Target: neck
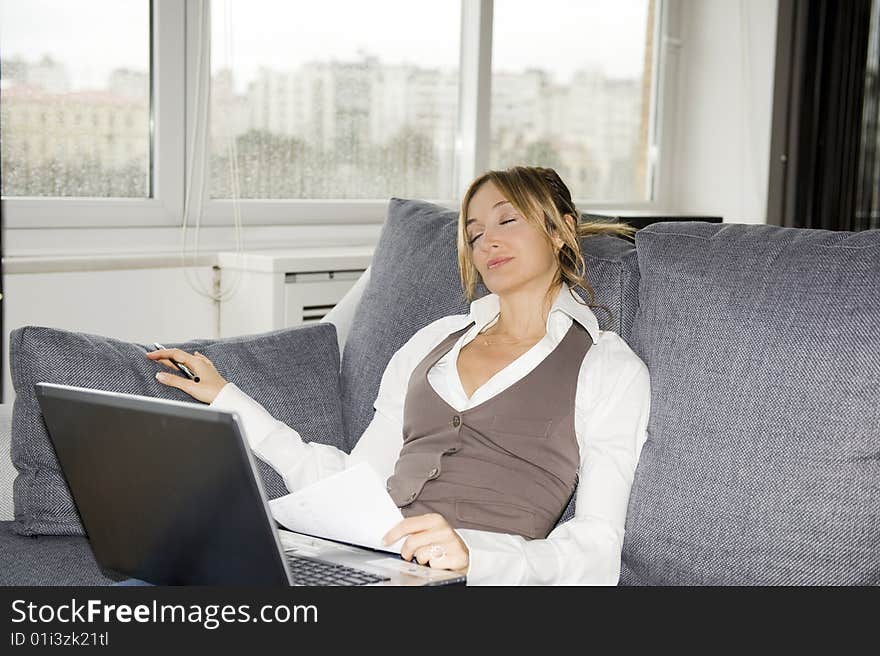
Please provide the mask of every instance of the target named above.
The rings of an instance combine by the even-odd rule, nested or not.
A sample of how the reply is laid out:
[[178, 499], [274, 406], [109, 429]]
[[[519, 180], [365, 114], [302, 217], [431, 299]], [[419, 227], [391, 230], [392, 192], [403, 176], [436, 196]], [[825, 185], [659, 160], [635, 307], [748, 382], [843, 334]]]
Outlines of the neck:
[[522, 289], [503, 295], [499, 295], [500, 313], [498, 321], [490, 330], [491, 334], [504, 336], [514, 340], [524, 340], [540, 338], [546, 333], [546, 324], [550, 309], [561, 287], [557, 285], [547, 294], [547, 286], [540, 285], [532, 289]]

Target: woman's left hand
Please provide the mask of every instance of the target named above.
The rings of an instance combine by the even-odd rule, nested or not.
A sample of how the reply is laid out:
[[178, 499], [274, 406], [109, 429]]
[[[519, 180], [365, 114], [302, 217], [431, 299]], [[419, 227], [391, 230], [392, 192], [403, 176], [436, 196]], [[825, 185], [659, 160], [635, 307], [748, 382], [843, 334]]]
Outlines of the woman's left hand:
[[453, 570], [466, 569], [469, 564], [469, 552], [463, 540], [440, 514], [432, 513], [406, 518], [393, 527], [383, 538], [383, 545], [392, 544], [405, 535], [409, 535], [402, 545], [401, 555], [404, 560], [411, 561], [414, 555], [419, 563], [433, 568]]
[[198, 400], [208, 404], [212, 403], [227, 382], [219, 373], [213, 363], [205, 356], [196, 351], [193, 355], [176, 348], [155, 350], [145, 354], [148, 359], [158, 362], [171, 369], [178, 370], [173, 360], [180, 362], [187, 366], [195, 375], [199, 376], [198, 382], [187, 377], [164, 372], [157, 372], [156, 378], [161, 384], [177, 388]]

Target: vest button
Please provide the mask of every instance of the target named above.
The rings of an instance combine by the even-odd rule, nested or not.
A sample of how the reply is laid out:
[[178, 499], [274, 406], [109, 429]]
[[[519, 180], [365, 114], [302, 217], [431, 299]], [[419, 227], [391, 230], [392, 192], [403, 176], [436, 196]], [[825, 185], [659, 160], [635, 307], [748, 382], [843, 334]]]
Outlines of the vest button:
[[414, 492], [412, 493], [411, 493], [408, 499], [410, 502], [416, 499], [417, 494], [418, 493]]
[[452, 422], [453, 427], [457, 428], [460, 426], [461, 422], [460, 417], [456, 415], [456, 416], [453, 417]]
[[436, 478], [439, 474], [439, 469], [435, 467], [428, 473], [428, 477], [432, 479]]

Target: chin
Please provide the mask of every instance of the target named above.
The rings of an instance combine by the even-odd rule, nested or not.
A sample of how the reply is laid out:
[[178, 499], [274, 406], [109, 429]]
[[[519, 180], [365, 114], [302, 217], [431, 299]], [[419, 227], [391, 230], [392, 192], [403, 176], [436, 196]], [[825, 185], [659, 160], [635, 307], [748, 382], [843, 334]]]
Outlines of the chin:
[[501, 296], [529, 288], [534, 290], [538, 286], [543, 285], [543, 280], [537, 277], [524, 279], [505, 276], [490, 277], [488, 280], [485, 276], [481, 276], [481, 280], [488, 291], [496, 295]]
[[484, 277], [482, 280], [485, 287], [492, 293], [498, 295], [502, 295], [514, 291], [522, 286], [522, 281], [506, 280], [502, 278], [496, 278], [492, 280], [488, 280]]

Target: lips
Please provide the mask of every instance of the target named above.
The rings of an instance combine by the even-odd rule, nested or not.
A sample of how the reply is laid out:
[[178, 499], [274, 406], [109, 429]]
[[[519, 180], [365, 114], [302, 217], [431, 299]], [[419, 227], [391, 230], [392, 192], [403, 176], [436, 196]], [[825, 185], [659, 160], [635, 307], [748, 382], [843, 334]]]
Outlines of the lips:
[[496, 258], [490, 259], [487, 263], [488, 268], [491, 269], [495, 268], [509, 261], [514, 258], [508, 257], [500, 257]]

